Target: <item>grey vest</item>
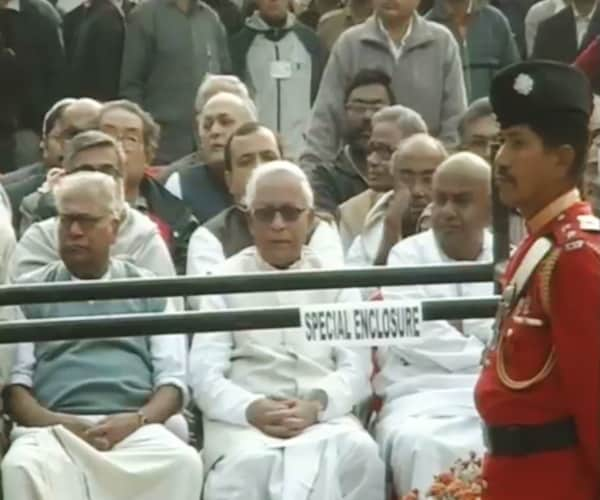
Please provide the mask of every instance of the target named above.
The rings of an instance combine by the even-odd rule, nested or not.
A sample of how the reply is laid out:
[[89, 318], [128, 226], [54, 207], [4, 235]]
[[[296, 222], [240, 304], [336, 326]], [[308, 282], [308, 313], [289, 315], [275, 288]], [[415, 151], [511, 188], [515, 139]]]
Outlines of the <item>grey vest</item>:
[[[153, 371], [149, 337], [137, 337], [47, 342], [39, 342], [35, 344], [36, 365], [33, 380], [33, 394], [40, 404], [52, 411], [85, 415], [97, 415], [136, 411], [146, 403], [153, 392]], [[22, 309], [26, 319], [32, 319], [162, 312], [165, 308], [165, 298], [135, 299], [23, 305]], [[38, 282], [70, 281], [71, 277], [61, 261], [34, 273]], [[115, 260], [111, 265], [111, 278], [143, 277], [143, 273], [131, 264]]]

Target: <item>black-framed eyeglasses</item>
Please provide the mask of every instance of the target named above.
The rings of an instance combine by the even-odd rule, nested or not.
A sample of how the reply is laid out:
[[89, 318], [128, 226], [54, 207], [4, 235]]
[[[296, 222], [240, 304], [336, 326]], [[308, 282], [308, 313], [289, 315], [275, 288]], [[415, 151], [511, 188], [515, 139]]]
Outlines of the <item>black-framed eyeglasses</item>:
[[106, 219], [111, 214], [107, 213], [102, 215], [95, 215], [75, 213], [59, 213], [58, 215], [59, 223], [64, 227], [71, 228], [74, 223], [77, 223], [81, 230], [85, 232], [92, 230], [102, 221]]
[[279, 213], [284, 222], [289, 223], [296, 222], [302, 214], [308, 210], [308, 208], [301, 208], [291, 205], [282, 205], [280, 206], [269, 206], [253, 209], [250, 210], [250, 214], [258, 221], [265, 224], [271, 224], [278, 213]]

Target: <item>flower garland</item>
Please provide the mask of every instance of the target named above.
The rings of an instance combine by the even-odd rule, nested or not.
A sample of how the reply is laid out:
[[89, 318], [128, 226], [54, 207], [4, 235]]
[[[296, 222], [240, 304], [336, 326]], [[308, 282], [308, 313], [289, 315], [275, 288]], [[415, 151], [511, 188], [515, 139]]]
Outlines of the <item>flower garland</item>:
[[483, 491], [486, 485], [481, 474], [482, 466], [482, 462], [473, 451], [468, 460], [456, 460], [454, 467], [450, 468], [449, 472], [445, 472], [434, 477], [434, 481], [424, 498], [420, 496], [420, 492], [416, 489], [403, 496], [401, 500], [423, 500], [427, 499], [436, 500], [481, 500]]

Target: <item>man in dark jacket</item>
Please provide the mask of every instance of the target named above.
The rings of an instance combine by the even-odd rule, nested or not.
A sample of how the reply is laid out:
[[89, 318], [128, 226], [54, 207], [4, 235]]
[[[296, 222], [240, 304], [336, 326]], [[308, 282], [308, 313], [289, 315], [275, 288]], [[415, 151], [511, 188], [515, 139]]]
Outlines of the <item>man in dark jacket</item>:
[[[41, 208], [39, 203], [44, 197], [40, 191], [51, 168], [61, 168], [66, 142], [78, 133], [96, 127], [100, 106], [98, 102], [91, 99], [63, 99], [55, 104], [48, 113], [43, 121], [42, 142], [43, 160], [30, 166], [24, 167], [18, 171], [6, 176], [9, 182], [5, 184], [11, 203], [13, 215], [13, 223], [16, 231], [21, 234], [22, 215], [25, 215], [26, 222], [22, 229], [31, 222], [29, 218], [31, 211], [29, 207]], [[15, 175], [21, 171], [28, 174], [19, 178]], [[10, 182], [9, 176], [15, 178], [15, 182]]]
[[149, 114], [142, 110], [137, 104], [124, 100], [106, 103], [100, 113], [99, 122], [99, 129], [121, 142], [126, 157], [125, 168], [125, 198], [129, 205], [145, 214], [156, 223], [161, 235], [168, 246], [178, 273], [183, 274], [185, 270], [189, 238], [198, 225], [197, 221], [190, 209], [149, 174], [147, 169], [153, 159], [159, 140], [160, 128]]
[[231, 0], [204, 0], [204, 2], [216, 11], [229, 36], [232, 36], [242, 29], [244, 25], [244, 18], [237, 5]]
[[[61, 21], [58, 12], [45, 0], [0, 0], [0, 32], [5, 48], [14, 56], [16, 64], [14, 69], [17, 74], [12, 75], [19, 84], [18, 88], [13, 88], [13, 97], [15, 108], [14, 116], [15, 120], [14, 127], [15, 133], [27, 131], [31, 133], [39, 134], [44, 116], [51, 106], [63, 94], [64, 56], [60, 32]], [[13, 165], [3, 165], [5, 172], [19, 166], [13, 158]]]
[[215, 11], [200, 0], [145, 0], [129, 13], [123, 56], [120, 87], [120, 96], [135, 102], [150, 113], [161, 126], [161, 143], [157, 152], [157, 163], [165, 165], [195, 150], [193, 105], [196, 91], [206, 74], [218, 74], [230, 72], [230, 63], [226, 32]]
[[537, 59], [548, 59], [570, 64], [574, 63], [579, 53], [583, 51], [600, 33], [600, 10], [597, 6], [597, 0], [573, 0], [568, 6], [540, 24], [534, 43], [532, 58]]
[[453, 34], [459, 45], [460, 49], [468, 102], [488, 96], [491, 82], [496, 72], [503, 68], [520, 60], [520, 54], [508, 21], [504, 15], [497, 9], [489, 4], [488, 0], [436, 0], [432, 9], [425, 17], [429, 20], [437, 22], [447, 27]]
[[298, 21], [293, 13], [288, 11], [288, 0], [256, 0], [257, 11], [247, 19], [245, 27], [231, 39], [230, 50], [234, 72], [248, 87], [254, 97], [261, 122], [285, 138], [287, 152], [293, 159], [298, 157], [304, 145], [303, 135], [307, 127], [312, 105], [317, 94], [326, 56], [325, 52], [318, 37], [314, 31]]
[[84, 3], [66, 15], [64, 22], [65, 41], [68, 65], [68, 86], [71, 95], [78, 97], [91, 97], [100, 101], [105, 101], [117, 98], [119, 90], [119, 85], [125, 30], [125, 19], [123, 10], [112, 0], [93, 0]]
[[207, 101], [197, 116], [197, 139], [202, 149], [202, 156], [197, 152], [182, 158], [169, 167], [173, 172], [166, 181], [165, 186], [173, 194], [189, 206], [201, 224], [233, 204], [225, 179], [224, 151], [227, 142], [236, 129], [245, 123], [256, 120], [256, 108], [251, 100], [230, 93], [222, 92], [215, 95]]
[[340, 204], [367, 189], [366, 169], [367, 146], [371, 132], [371, 117], [379, 110], [395, 103], [389, 76], [380, 70], [362, 70], [355, 77], [346, 91], [344, 129], [344, 145], [339, 152], [333, 164], [321, 164], [315, 167], [311, 174], [311, 182], [315, 195], [315, 201], [317, 208], [334, 216]]

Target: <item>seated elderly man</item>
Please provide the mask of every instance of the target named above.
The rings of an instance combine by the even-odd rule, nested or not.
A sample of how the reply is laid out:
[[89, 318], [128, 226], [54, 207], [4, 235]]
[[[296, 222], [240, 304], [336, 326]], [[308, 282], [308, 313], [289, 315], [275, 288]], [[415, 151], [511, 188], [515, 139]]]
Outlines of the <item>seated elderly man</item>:
[[[465, 320], [460, 322], [430, 321], [422, 323], [420, 338], [401, 339], [394, 347], [378, 349], [377, 358], [380, 369], [374, 380], [374, 389], [384, 402], [376, 427], [376, 437], [392, 476], [396, 491], [400, 496], [415, 487], [424, 493], [431, 484], [434, 475], [446, 470], [457, 458], [467, 458], [471, 451], [483, 453], [483, 446], [479, 419], [473, 403], [473, 390], [479, 371], [483, 347], [491, 332], [492, 320]], [[438, 167], [433, 179], [432, 229], [401, 241], [391, 251], [388, 261], [389, 266], [413, 266], [459, 262], [488, 262], [492, 260], [492, 237], [486, 230], [490, 216], [490, 187], [491, 167], [478, 156], [465, 152], [452, 156]], [[415, 299], [484, 296], [493, 294], [493, 283], [462, 283], [437, 285], [383, 288], [384, 299]]]
[[[115, 257], [131, 261], [137, 266], [151, 271], [157, 275], [175, 275], [175, 270], [167, 246], [161, 237], [156, 224], [144, 215], [125, 204], [122, 211], [115, 244], [111, 248], [111, 254]], [[125, 159], [121, 146], [110, 135], [97, 131], [87, 131], [77, 135], [68, 143], [63, 164], [66, 175], [82, 170], [96, 170], [115, 176], [122, 185]], [[10, 274], [13, 280], [22, 275], [59, 259], [57, 231], [59, 219], [55, 216], [40, 222], [33, 224], [23, 235], [17, 246]]]
[[233, 203], [225, 181], [224, 158], [224, 149], [233, 132], [243, 124], [257, 119], [256, 107], [250, 99], [225, 92], [220, 92], [209, 99], [197, 116], [197, 140], [201, 146], [202, 158], [197, 151], [177, 161], [170, 168], [174, 170], [164, 185], [177, 197], [183, 200], [192, 210], [199, 222], [203, 223], [229, 206]]
[[340, 232], [345, 252], [363, 228], [367, 214], [383, 194], [393, 189], [393, 181], [390, 169], [390, 161], [393, 153], [401, 141], [417, 133], [427, 133], [427, 127], [421, 116], [413, 110], [401, 105], [395, 105], [382, 109], [373, 115], [371, 133], [367, 147], [367, 170], [366, 174], [368, 189], [349, 199], [339, 206], [339, 214]]
[[[244, 249], [254, 244], [248, 223], [247, 212], [243, 202], [247, 182], [249, 177], [256, 167], [267, 162], [281, 159], [283, 154], [280, 142], [273, 131], [255, 122], [249, 122], [236, 130], [225, 146], [225, 179], [235, 204], [208, 221], [194, 232], [190, 241], [188, 256], [187, 274], [210, 274], [219, 263]], [[308, 245], [324, 262], [327, 267], [338, 267], [343, 265], [343, 254], [337, 230], [325, 221], [317, 220], [309, 235]]]
[[[297, 328], [264, 331], [228, 332], [195, 335], [190, 360], [191, 384], [196, 402], [204, 414], [205, 443], [203, 454], [207, 472], [204, 500], [366, 500], [384, 500], [384, 467], [373, 441], [351, 414], [353, 407], [369, 396], [369, 351], [311, 344]], [[318, 269], [323, 267], [321, 260], [305, 244], [313, 215], [313, 194], [305, 172], [289, 162], [278, 161], [258, 166], [249, 180], [246, 195], [251, 230], [255, 244], [230, 258], [216, 269], [216, 273], [224, 275], [251, 272], [285, 272], [289, 270]], [[356, 291], [320, 290], [316, 291], [249, 293], [206, 297], [202, 304], [203, 310], [225, 310], [230, 308], [286, 306], [359, 300]]]
[[162, 236], [169, 248], [178, 272], [184, 275], [187, 256], [188, 242], [198, 224], [190, 209], [178, 198], [171, 194], [162, 184], [149, 174], [149, 169], [159, 142], [160, 128], [153, 118], [136, 104], [126, 100], [107, 102], [101, 110], [98, 122], [100, 130], [113, 137], [122, 145], [126, 158], [124, 174], [125, 199], [129, 205], [146, 215], [157, 224]]
[[[181, 500], [198, 500], [202, 487], [202, 463], [197, 453], [166, 427], [168, 419], [176, 419], [187, 399], [186, 372], [186, 341], [183, 335], [151, 336], [18, 344], [6, 397], [9, 414], [17, 425], [11, 434], [12, 445], [2, 464], [4, 498], [15, 500], [132, 500], [162, 500], [173, 497], [174, 491]], [[152, 275], [128, 263], [110, 257], [110, 247], [115, 242], [124, 202], [122, 185], [111, 176], [98, 172], [79, 172], [62, 178], [55, 190], [59, 214], [58, 233], [60, 260], [21, 277], [20, 283], [42, 283], [79, 280], [105, 280], [135, 278]], [[168, 298], [139, 299], [27, 305], [21, 308], [26, 319], [165, 312], [170, 309]]]
[[391, 173], [394, 188], [380, 197], [372, 209], [367, 214], [363, 228], [351, 245], [346, 256], [346, 265], [358, 267], [376, 265], [385, 265], [390, 250], [398, 241], [419, 231], [418, 222], [423, 212], [431, 201], [432, 191], [432, 178], [436, 169], [448, 156], [441, 142], [426, 134], [416, 134], [402, 141], [391, 158]]

